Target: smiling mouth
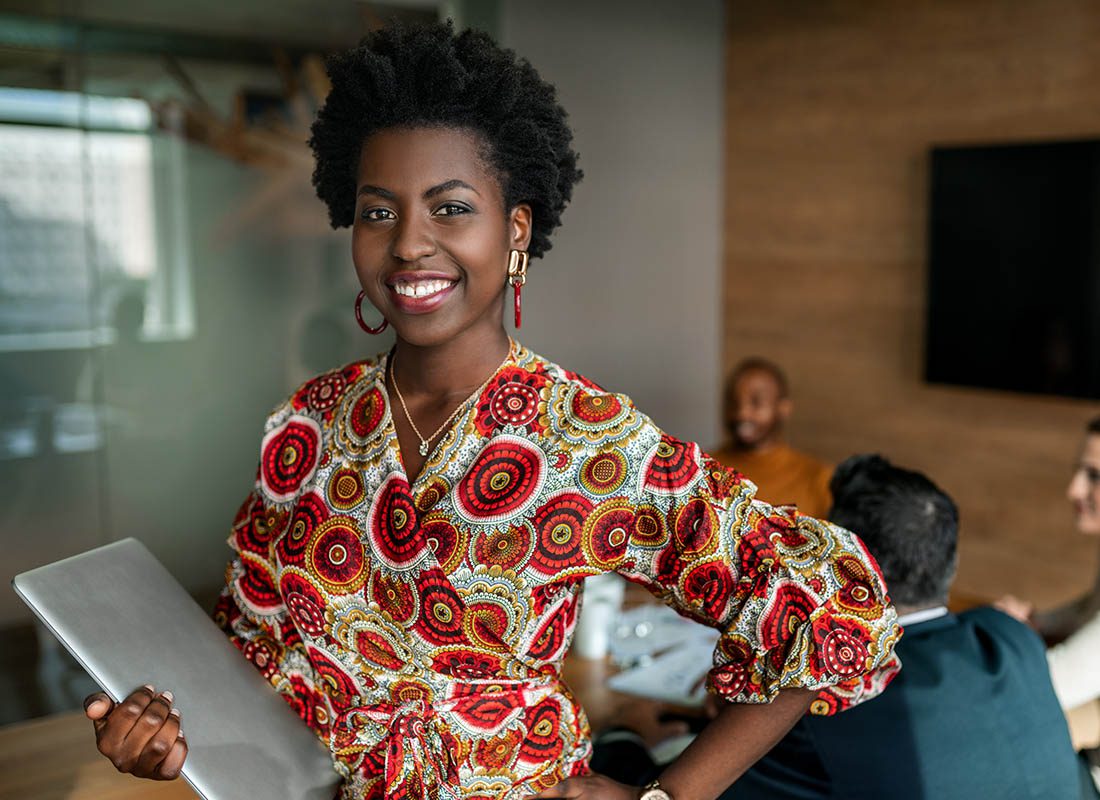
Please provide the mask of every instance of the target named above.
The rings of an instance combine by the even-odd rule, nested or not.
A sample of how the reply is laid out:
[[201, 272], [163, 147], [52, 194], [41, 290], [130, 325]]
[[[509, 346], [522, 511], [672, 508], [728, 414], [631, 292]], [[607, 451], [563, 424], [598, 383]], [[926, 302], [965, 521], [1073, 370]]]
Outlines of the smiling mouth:
[[433, 296], [453, 286], [457, 281], [452, 280], [430, 279], [417, 281], [397, 281], [392, 286], [394, 292], [400, 296], [410, 298], [424, 298]]

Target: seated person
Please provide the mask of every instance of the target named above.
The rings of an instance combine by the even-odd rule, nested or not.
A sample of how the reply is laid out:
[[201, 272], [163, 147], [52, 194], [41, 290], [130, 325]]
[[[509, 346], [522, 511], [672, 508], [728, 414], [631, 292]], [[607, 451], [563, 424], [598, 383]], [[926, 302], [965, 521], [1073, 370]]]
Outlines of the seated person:
[[[1023, 621], [1028, 622], [1049, 642], [1055, 643], [1048, 655], [1053, 684], [1063, 706], [1066, 710], [1100, 699], [1100, 625], [1100, 571], [1092, 587], [1081, 596], [1061, 606], [1038, 613], [1031, 604], [1008, 595], [998, 602], [998, 607]], [[1066, 491], [1066, 497], [1074, 507], [1077, 531], [1087, 536], [1100, 537], [1100, 417], [1089, 422], [1077, 465]]]
[[724, 402], [724, 416], [729, 436], [729, 443], [712, 454], [717, 460], [744, 473], [758, 488], [758, 497], [775, 505], [795, 504], [801, 514], [821, 518], [827, 513], [830, 503], [828, 487], [831, 468], [816, 459], [792, 448], [784, 442], [784, 427], [793, 409], [786, 378], [778, 366], [760, 357], [743, 360], [733, 371], [727, 381]]
[[984, 606], [955, 616], [944, 607], [956, 568], [957, 512], [953, 501], [923, 475], [895, 467], [879, 456], [858, 456], [841, 463], [830, 485], [835, 502], [829, 519], [860, 534], [871, 554], [878, 559], [905, 630], [897, 649], [903, 664], [899, 675], [883, 696], [834, 717], [806, 716], [722, 797], [727, 800], [838, 798], [960, 800], [978, 798], [1096, 798], [1086, 770], [1073, 753], [1066, 725], [1048, 674], [1043, 643], [1033, 631], [1002, 612]]

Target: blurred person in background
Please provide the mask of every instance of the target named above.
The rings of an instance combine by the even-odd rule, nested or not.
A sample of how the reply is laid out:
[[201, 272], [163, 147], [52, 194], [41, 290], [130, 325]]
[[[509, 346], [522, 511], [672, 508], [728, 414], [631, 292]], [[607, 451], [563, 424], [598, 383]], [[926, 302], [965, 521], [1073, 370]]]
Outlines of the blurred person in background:
[[[1077, 708], [1087, 703], [1100, 701], [1100, 569], [1090, 589], [1070, 602], [1046, 611], [1039, 611], [1030, 603], [1010, 595], [997, 602], [998, 607], [1032, 626], [1052, 645], [1047, 654], [1053, 685], [1063, 708], [1067, 710]], [[1088, 536], [1100, 538], [1100, 416], [1089, 422], [1078, 460], [1065, 495], [1074, 507], [1078, 532]], [[1100, 749], [1093, 749], [1085, 755], [1092, 762], [1095, 779], [1100, 786]]]
[[[236, 518], [229, 544], [237, 551], [215, 616], [231, 639], [331, 748], [345, 798], [565, 797], [665, 800], [716, 796], [807, 712], [832, 714], [878, 694], [896, 672], [896, 617], [876, 568], [856, 536], [828, 523], [753, 500], [753, 485], [660, 429], [630, 402], [526, 349], [508, 335], [503, 319], [509, 284], [517, 328], [528, 259], [545, 254], [579, 174], [564, 111], [531, 65], [479, 33], [439, 25], [385, 27], [327, 63], [332, 89], [313, 128], [314, 184], [336, 227], [351, 226], [352, 260], [362, 288], [354, 309], [368, 334], [392, 325], [397, 342], [390, 351], [319, 376], [300, 387], [267, 421], [255, 486]], [[720, 630], [709, 687], [728, 702], [695, 742], [644, 791], [590, 773], [587, 717], [558, 676], [574, 628], [583, 577], [615, 571], [642, 585], [678, 611]], [[119, 704], [98, 693], [85, 702], [101, 750], [122, 771], [162, 780], [177, 777], [188, 752], [169, 687], [140, 687]]]
[[840, 464], [830, 486], [835, 500], [829, 519], [858, 531], [882, 569], [905, 631], [896, 649], [904, 668], [883, 695], [840, 716], [801, 719], [782, 741], [724, 795], [723, 800], [809, 800], [816, 798], [916, 800], [967, 800], [998, 797], [1043, 800], [1098, 797], [1083, 762], [1075, 757], [1063, 715], [1048, 676], [1043, 643], [1028, 627], [994, 608], [981, 607], [956, 615], [948, 612], [945, 604], [957, 567], [957, 511], [953, 500], [922, 474], [894, 466], [880, 456], [862, 455]]
[[786, 376], [776, 364], [763, 358], [752, 357], [740, 362], [728, 377], [724, 397], [724, 418], [729, 437], [727, 444], [712, 454], [718, 461], [743, 473], [758, 487], [758, 497], [771, 503], [796, 505], [801, 513], [816, 517], [824, 517], [830, 506], [829, 483], [831, 467], [789, 446], [784, 440], [784, 430], [794, 408]]

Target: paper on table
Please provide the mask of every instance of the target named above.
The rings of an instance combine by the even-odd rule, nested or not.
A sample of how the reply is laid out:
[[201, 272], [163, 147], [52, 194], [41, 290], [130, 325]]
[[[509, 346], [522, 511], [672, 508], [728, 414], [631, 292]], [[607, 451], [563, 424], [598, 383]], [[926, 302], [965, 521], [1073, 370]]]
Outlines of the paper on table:
[[608, 680], [608, 687], [616, 691], [683, 706], [698, 707], [702, 705], [706, 694], [703, 678], [714, 662], [712, 656], [718, 633], [698, 625], [699, 630], [647, 664], [618, 673]]
[[610, 648], [611, 658], [619, 667], [630, 667], [649, 662], [650, 658], [698, 636], [709, 637], [713, 645], [717, 635], [713, 630], [679, 615], [667, 606], [649, 603], [623, 611], [617, 617], [612, 633]]

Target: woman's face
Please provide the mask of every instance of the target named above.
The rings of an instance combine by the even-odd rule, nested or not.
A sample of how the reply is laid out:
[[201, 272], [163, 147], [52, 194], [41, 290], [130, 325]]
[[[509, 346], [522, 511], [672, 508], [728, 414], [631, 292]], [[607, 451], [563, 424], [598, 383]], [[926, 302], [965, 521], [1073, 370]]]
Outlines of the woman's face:
[[1100, 434], [1088, 434], [1086, 438], [1078, 464], [1067, 490], [1067, 496], [1076, 509], [1078, 530], [1085, 534], [1100, 535]]
[[439, 345], [471, 331], [490, 332], [501, 327], [509, 249], [527, 249], [530, 237], [531, 210], [523, 204], [506, 212], [499, 180], [480, 155], [481, 141], [473, 132], [443, 128], [396, 128], [379, 131], [363, 142], [358, 169], [356, 213], [353, 228], [353, 258], [358, 278], [370, 301], [394, 327], [400, 339], [418, 346]]

